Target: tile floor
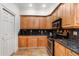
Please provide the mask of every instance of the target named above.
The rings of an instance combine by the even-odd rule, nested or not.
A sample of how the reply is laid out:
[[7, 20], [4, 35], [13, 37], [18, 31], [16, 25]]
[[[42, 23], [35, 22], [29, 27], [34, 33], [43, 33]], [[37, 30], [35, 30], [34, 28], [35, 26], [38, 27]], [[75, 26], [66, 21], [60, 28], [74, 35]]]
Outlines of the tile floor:
[[16, 56], [49, 56], [47, 52], [47, 49], [45, 48], [30, 48], [26, 49], [20, 49], [13, 55]]

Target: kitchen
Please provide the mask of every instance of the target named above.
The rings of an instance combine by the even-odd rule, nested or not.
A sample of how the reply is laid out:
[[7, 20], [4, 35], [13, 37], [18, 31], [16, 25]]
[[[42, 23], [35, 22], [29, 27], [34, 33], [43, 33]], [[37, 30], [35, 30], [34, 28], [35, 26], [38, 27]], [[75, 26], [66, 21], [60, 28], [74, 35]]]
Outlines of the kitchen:
[[1, 51], [0, 56], [79, 56], [79, 19], [78, 21], [79, 17], [78, 15], [79, 11], [78, 12], [79, 8], [79, 3], [1, 3], [0, 6], [0, 28], [1, 26], [0, 33], [0, 49], [1, 47], [0, 51], [0, 53]]

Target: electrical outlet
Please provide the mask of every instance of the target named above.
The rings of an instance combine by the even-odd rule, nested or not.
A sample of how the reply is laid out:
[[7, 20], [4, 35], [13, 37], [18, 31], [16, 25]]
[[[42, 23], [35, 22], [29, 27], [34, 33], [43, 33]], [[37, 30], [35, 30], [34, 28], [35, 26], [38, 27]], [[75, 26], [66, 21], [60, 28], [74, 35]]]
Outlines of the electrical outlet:
[[77, 31], [73, 31], [73, 35], [76, 36], [77, 36]]

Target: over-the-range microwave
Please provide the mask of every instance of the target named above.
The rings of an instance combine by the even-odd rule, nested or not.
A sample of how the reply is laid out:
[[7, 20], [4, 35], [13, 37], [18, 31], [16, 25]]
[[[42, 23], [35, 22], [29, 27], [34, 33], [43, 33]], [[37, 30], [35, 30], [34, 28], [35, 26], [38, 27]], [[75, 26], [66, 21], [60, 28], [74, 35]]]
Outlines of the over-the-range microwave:
[[58, 18], [53, 22], [52, 23], [52, 27], [55, 28], [62, 28], [62, 18]]

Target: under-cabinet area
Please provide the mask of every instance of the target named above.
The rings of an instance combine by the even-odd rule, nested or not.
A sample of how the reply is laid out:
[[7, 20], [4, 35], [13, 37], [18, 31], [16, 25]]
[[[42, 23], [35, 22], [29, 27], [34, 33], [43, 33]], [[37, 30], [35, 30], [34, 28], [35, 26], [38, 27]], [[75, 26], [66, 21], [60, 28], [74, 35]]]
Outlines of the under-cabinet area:
[[79, 56], [79, 3], [13, 3], [15, 4], [11, 3], [12, 4], [7, 3], [3, 4], [5, 3], [0, 3], [0, 56]]

